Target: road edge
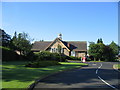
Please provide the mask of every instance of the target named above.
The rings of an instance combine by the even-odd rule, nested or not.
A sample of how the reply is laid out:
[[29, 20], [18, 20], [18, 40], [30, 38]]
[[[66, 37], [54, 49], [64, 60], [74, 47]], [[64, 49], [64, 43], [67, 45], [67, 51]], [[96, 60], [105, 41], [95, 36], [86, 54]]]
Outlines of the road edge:
[[64, 71], [59, 71], [48, 75], [42, 78], [39, 78], [34, 81], [34, 83], [33, 83], [30, 85], [29, 85], [27, 89], [29, 90], [33, 90], [34, 88], [40, 81], [49, 77], [60, 73], [69, 71], [82, 68], [83, 67], [87, 66], [89, 65], [84, 65], [76, 68], [63, 70]]
[[119, 72], [120, 72], [116, 66], [115, 65], [117, 64], [114, 64], [113, 67], [113, 69]]

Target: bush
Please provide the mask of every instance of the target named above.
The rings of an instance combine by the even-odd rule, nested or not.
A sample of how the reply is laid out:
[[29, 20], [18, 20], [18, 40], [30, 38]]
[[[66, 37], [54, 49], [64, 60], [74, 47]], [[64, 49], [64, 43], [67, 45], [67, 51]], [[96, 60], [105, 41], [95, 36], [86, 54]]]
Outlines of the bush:
[[24, 57], [25, 60], [34, 61], [37, 59], [37, 55], [32, 52], [29, 53], [25, 56]]
[[79, 57], [69, 56], [68, 59], [73, 60], [81, 60], [81, 57]]
[[2, 51], [2, 60], [5, 61], [10, 61], [19, 60], [20, 58], [20, 57], [17, 53], [10, 49], [5, 47], [0, 47], [0, 48]]
[[18, 61], [24, 60], [33, 61], [37, 59], [37, 58], [33, 52], [28, 53], [26, 56], [20, 55], [19, 55], [14, 51], [9, 48], [0, 46], [0, 48], [2, 51], [2, 61], [16, 61], [20, 60]]
[[35, 53], [35, 54], [37, 58], [37, 61], [65, 61], [66, 57], [65, 55], [56, 53], [51, 53], [47, 51], [41, 51], [43, 52]]
[[35, 68], [44, 67], [57, 65], [61, 65], [59, 62], [55, 61], [37, 61], [35, 62], [31, 62], [25, 65], [27, 67], [31, 67]]
[[41, 51], [43, 52], [35, 53], [37, 56], [37, 61], [47, 60], [51, 60], [52, 58], [52, 54], [50, 52], [46, 51]]

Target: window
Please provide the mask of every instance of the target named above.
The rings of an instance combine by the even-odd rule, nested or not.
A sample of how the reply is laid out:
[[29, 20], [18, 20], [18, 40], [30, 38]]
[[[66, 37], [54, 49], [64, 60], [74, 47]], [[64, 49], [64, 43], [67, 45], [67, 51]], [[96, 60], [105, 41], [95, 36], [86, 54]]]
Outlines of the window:
[[58, 54], [58, 49], [56, 47], [56, 51]]
[[75, 51], [71, 51], [71, 56], [75, 56]]
[[51, 48], [50, 52], [53, 52], [53, 48]]
[[64, 53], [64, 48], [61, 48], [61, 53]]

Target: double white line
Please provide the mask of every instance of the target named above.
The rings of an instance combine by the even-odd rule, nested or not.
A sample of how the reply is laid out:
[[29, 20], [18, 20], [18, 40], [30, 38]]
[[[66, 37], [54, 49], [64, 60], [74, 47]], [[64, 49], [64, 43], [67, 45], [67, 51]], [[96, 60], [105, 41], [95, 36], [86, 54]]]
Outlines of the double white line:
[[104, 80], [98, 75], [98, 71], [102, 66], [102, 62], [99, 68], [98, 66], [98, 69], [97, 68], [96, 73], [99, 79], [106, 84], [112, 88], [117, 89], [117, 88], [111, 85]]

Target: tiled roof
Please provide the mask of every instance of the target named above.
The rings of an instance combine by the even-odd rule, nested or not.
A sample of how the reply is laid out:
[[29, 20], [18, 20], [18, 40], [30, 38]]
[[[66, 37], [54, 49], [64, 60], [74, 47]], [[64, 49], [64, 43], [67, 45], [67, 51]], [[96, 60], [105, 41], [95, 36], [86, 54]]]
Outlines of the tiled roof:
[[33, 45], [32, 50], [43, 50], [53, 41], [36, 41]]
[[70, 50], [79, 51], [87, 51], [87, 42], [85, 41], [63, 41], [63, 42]]
[[[70, 50], [79, 51], [87, 51], [87, 42], [85, 41], [62, 41], [64, 45], [70, 49]], [[53, 41], [42, 41], [44, 42], [40, 41], [36, 41], [33, 45], [32, 50], [45, 50], [45, 48], [49, 46], [52, 42]]]

